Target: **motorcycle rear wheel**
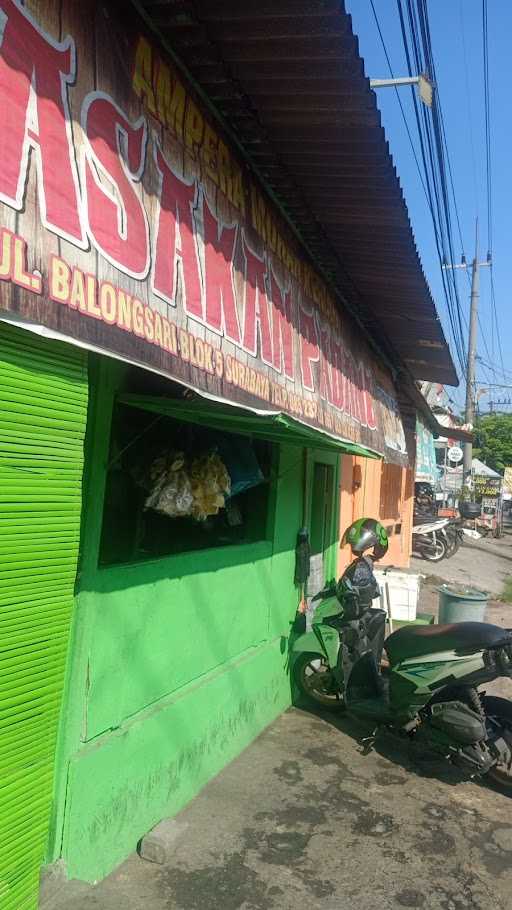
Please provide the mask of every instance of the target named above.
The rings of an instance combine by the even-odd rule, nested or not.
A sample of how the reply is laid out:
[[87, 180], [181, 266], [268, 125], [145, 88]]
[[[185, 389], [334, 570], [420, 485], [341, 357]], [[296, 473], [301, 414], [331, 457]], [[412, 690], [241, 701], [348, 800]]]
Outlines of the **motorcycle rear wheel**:
[[293, 680], [301, 695], [311, 704], [332, 710], [339, 711], [344, 710], [344, 704], [339, 687], [329, 666], [326, 659], [323, 655], [312, 652], [301, 653], [293, 662]]
[[491, 696], [484, 696], [482, 699], [482, 706], [487, 716], [491, 717], [498, 721], [503, 731], [503, 737], [507, 743], [509, 754], [508, 759], [500, 764], [495, 766], [488, 772], [487, 777], [501, 789], [512, 795], [512, 703], [508, 700], [503, 698]]
[[446, 554], [447, 558], [449, 558], [457, 553], [461, 545], [461, 541], [459, 536], [457, 532], [451, 532], [447, 535], [448, 545]]

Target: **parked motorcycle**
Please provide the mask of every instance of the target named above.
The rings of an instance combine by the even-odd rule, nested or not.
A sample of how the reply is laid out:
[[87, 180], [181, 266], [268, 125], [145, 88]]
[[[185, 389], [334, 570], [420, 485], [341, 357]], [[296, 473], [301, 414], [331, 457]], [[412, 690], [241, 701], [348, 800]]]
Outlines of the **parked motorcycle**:
[[[349, 527], [342, 541], [350, 544], [355, 558], [338, 583], [332, 582], [317, 598], [312, 628], [296, 638], [291, 647], [293, 679], [301, 694], [317, 705], [344, 709], [374, 732], [366, 740], [371, 745], [378, 730], [383, 728], [410, 741], [422, 753], [436, 753], [463, 769], [470, 777], [486, 776], [512, 794], [512, 702], [503, 698], [488, 696], [477, 688], [499, 677], [512, 677], [512, 632], [486, 623], [464, 622], [459, 624], [430, 626], [412, 625], [397, 630], [385, 640], [386, 612], [371, 606], [379, 591], [372, 565], [388, 551], [386, 530], [375, 519], [363, 518]], [[389, 669], [381, 666], [384, 649], [389, 662]]]
[[450, 519], [444, 518], [442, 519], [435, 519], [414, 525], [412, 531], [412, 538], [413, 550], [419, 553], [423, 558], [432, 562], [438, 562], [447, 556], [453, 542], [449, 531], [450, 540], [448, 538], [446, 530], [450, 523]]
[[425, 482], [416, 482], [415, 487], [413, 541], [413, 547], [422, 557], [430, 561], [437, 562], [444, 558], [453, 556], [458, 550], [463, 541], [463, 536], [461, 522], [454, 510], [447, 514], [439, 515], [432, 484]]

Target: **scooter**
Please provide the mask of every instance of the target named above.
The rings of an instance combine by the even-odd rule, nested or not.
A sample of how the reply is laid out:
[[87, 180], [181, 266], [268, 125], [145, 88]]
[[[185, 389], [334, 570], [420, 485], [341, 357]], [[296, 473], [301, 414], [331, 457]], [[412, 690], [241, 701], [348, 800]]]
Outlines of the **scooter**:
[[414, 525], [412, 530], [413, 538], [413, 550], [417, 551], [421, 556], [427, 560], [434, 562], [439, 562], [448, 555], [450, 548], [446, 530], [450, 523], [450, 519], [445, 518], [443, 519], [437, 519]]
[[[500, 677], [512, 677], [512, 632], [486, 623], [465, 622], [451, 625], [412, 625], [398, 629], [385, 640], [386, 611], [372, 607], [367, 592], [377, 590], [371, 557], [360, 555], [349, 567], [337, 584], [333, 581], [317, 597], [311, 629], [298, 636], [291, 645], [292, 676], [300, 695], [318, 706], [341, 709], [368, 725], [371, 735], [364, 740], [371, 747], [379, 730], [385, 729], [408, 740], [423, 753], [436, 752], [456, 765], [471, 777], [486, 776], [512, 794], [512, 702], [503, 698], [488, 696], [477, 687]], [[367, 581], [362, 589], [353, 583], [354, 577], [367, 574]], [[387, 670], [381, 666], [384, 650], [389, 663]]]

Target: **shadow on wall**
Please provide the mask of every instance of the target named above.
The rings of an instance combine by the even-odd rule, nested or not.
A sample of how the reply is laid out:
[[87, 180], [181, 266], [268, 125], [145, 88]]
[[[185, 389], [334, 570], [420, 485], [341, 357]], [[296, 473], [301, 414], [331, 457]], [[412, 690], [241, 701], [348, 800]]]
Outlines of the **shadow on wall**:
[[[112, 453], [109, 449], [112, 404], [102, 382], [97, 382], [98, 403], [104, 402], [105, 418], [104, 431], [93, 415], [89, 444], [95, 463], [90, 489], [92, 520], [84, 523], [84, 558], [79, 591], [79, 607], [84, 616], [84, 634], [87, 640], [88, 667], [82, 667], [87, 680], [84, 741], [120, 726], [125, 720], [245, 653], [288, 633], [298, 597], [293, 586], [295, 539], [301, 521], [303, 453], [301, 448], [283, 447], [271, 468], [267, 524], [268, 539], [184, 552], [124, 565], [98, 566], [99, 541], [103, 520], [103, 488], [105, 477], [99, 445], [103, 446], [106, 464], [112, 464]], [[167, 518], [170, 533], [180, 534], [180, 519]], [[119, 375], [112, 378], [113, 388], [119, 385]]]

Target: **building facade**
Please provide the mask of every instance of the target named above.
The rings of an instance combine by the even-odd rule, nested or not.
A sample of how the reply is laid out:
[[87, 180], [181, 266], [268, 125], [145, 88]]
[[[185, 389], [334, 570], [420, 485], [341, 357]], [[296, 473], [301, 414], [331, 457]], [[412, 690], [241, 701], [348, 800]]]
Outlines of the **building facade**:
[[[0, 752], [3, 769], [0, 832], [7, 849], [0, 860], [0, 899], [5, 910], [29, 910], [37, 905], [39, 867], [63, 858], [70, 876], [93, 882], [110, 872], [160, 819], [175, 813], [291, 702], [287, 640], [303, 592], [294, 580], [297, 531], [307, 527], [315, 565], [325, 579], [337, 573], [340, 529], [365, 512], [379, 515], [391, 529], [391, 562], [407, 562], [414, 449], [397, 398], [397, 371], [360, 319], [272, 191], [246, 157], [247, 138], [237, 138], [146, 17], [114, 4], [0, 0], [3, 25], [0, 48], [0, 586]], [[442, 339], [443, 363], [420, 367], [449, 374], [452, 367]]]

